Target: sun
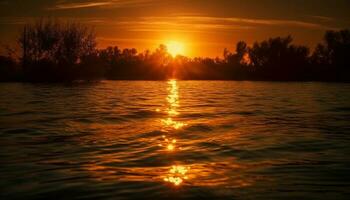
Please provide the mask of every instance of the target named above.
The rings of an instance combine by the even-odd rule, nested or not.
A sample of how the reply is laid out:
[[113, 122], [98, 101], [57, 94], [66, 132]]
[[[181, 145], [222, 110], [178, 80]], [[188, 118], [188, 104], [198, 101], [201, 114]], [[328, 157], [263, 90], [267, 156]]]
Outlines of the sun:
[[169, 53], [174, 57], [176, 57], [178, 55], [184, 55], [185, 51], [184, 44], [180, 42], [176, 41], [170, 41], [166, 43], [167, 48]]

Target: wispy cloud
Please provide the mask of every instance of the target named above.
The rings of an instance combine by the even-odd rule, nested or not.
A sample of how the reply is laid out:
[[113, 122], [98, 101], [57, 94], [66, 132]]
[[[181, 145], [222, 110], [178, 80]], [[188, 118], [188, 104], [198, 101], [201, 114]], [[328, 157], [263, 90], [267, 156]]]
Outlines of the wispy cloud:
[[124, 7], [128, 7], [139, 6], [152, 2], [152, 0], [105, 0], [99, 1], [95, 0], [93, 1], [87, 1], [71, 2], [61, 1], [57, 2], [54, 6], [47, 8], [50, 10], [64, 10], [73, 9], [92, 8], [109, 8]]
[[[226, 32], [230, 32], [236, 30], [245, 30], [262, 28], [267, 27], [278, 27], [282, 28], [286, 27], [303, 28], [317, 30], [336, 29], [336, 28], [325, 25], [325, 23], [317, 22], [312, 22], [296, 20], [270, 19], [237, 18], [231, 17], [193, 16], [188, 15], [186, 16], [150, 17], [120, 17], [112, 18], [96, 17], [74, 18], [62, 18], [62, 20], [76, 21], [93, 26], [103, 26], [127, 31], [142, 32], [197, 32], [215, 32], [219, 31]], [[33, 18], [23, 18], [19, 17], [17, 18], [0, 18], [0, 24], [21, 24], [33, 21]]]
[[255, 27], [243, 25], [212, 23], [201, 22], [193, 23], [189, 21], [181, 19], [182, 20], [172, 18], [156, 17], [157, 18], [151, 17], [143, 17], [135, 20], [129, 20], [123, 21], [119, 20], [107, 22], [110, 25], [114, 25], [120, 27], [126, 27], [124, 28], [130, 31], [155, 32], [206, 32], [222, 30], [230, 31], [231, 30], [246, 29], [250, 29]]
[[321, 24], [296, 20], [292, 20], [262, 19], [245, 18], [227, 17], [219, 17], [197, 16], [180, 16], [179, 19], [183, 19], [188, 21], [197, 22], [201, 21], [203, 22], [212, 23], [216, 22], [217, 23], [221, 23], [226, 22], [240, 24], [260, 25], [277, 26], [294, 26], [306, 28], [323, 29], [329, 28]]
[[[109, 37], [97, 37], [97, 40], [105, 42], [107, 42], [107, 44], [113, 43], [117, 43], [119, 44], [123, 43], [127, 44], [134, 43], [141, 43], [149, 45], [157, 46], [160, 44], [164, 43], [164, 40], [160, 39], [142, 38], [127, 38]], [[219, 42], [217, 41], [213, 42], [209, 41], [199, 41], [201, 42], [195, 41], [191, 41], [192, 45], [205, 44], [215, 46], [223, 46], [228, 44], [225, 42]]]
[[138, 43], [138, 44], [142, 43], [143, 44], [147, 44], [149, 47], [153, 45], [158, 45], [165, 41], [159, 39], [143, 38], [127, 38], [109, 37], [97, 37], [97, 40], [109, 44], [113, 43], [122, 44]]
[[49, 9], [54, 9], [58, 10], [63, 9], [76, 9], [81, 8], [98, 7], [108, 5], [110, 5], [114, 2], [112, 1], [106, 1], [104, 2], [89, 2], [71, 3], [64, 3], [58, 4], [51, 8]]
[[[153, 16], [139, 17], [131, 17], [125, 18], [117, 17], [113, 20], [107, 19], [103, 22], [97, 20], [96, 23], [102, 23], [122, 26], [127, 23], [127, 29], [137, 31], [150, 31], [153, 29], [157, 30], [168, 29], [170, 30], [177, 29], [191, 32], [201, 30], [225, 30], [248, 29], [270, 26], [288, 27], [292, 27], [323, 30], [333, 28], [326, 25], [332, 18], [321, 16], [312, 16], [307, 19], [298, 19], [294, 20], [288, 19], [273, 19], [230, 17], [221, 17], [197, 15], [182, 13], [183, 14], [179, 14], [162, 17], [160, 16], [151, 17]], [[80, 0], [75, 0], [71, 1], [65, 0], [60, 0], [48, 9], [55, 10], [82, 9], [87, 8], [110, 9], [117, 8], [134, 7], [138, 7], [146, 5], [152, 5], [160, 1], [158, 0]]]
[[324, 22], [328, 22], [333, 20], [335, 19], [330, 17], [324, 16], [314, 15], [310, 15], [311, 18], [319, 20]]
[[103, 25], [125, 27], [125, 29], [132, 31], [146, 31], [148, 32], [153, 31], [157, 32], [162, 31], [172, 31], [177, 30], [183, 32], [198, 32], [203, 31], [234, 30], [253, 29], [261, 27], [291, 27], [313, 29], [320, 30], [331, 29], [335, 29], [320, 23], [295, 20], [261, 19], [245, 18], [223, 17], [195, 16], [174, 16], [170, 17], [149, 17], [127, 18], [120, 18], [117, 20], [111, 20], [107, 19], [104, 22], [100, 21], [100, 24]]

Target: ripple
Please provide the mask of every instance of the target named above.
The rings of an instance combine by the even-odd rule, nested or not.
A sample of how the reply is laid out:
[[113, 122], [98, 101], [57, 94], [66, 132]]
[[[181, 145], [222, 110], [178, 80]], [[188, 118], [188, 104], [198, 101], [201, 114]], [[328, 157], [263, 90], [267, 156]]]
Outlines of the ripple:
[[301, 197], [311, 199], [347, 199], [347, 188], [349, 184], [345, 181], [349, 174], [350, 132], [349, 126], [350, 106], [350, 87], [336, 84], [318, 83], [291, 83], [204, 81], [178, 81], [172, 80], [167, 82], [109, 81], [88, 85], [80, 84], [68, 86], [33, 84], [0, 83], [0, 150], [1, 162], [0, 169], [2, 196], [6, 199], [223, 199], [270, 199], [289, 198], [296, 199]]

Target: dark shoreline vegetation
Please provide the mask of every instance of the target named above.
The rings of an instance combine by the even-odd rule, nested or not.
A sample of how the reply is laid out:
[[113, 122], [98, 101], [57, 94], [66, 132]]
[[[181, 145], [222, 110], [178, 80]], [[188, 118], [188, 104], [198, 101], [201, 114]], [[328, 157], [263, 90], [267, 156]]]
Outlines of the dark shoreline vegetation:
[[92, 29], [77, 23], [64, 23], [57, 20], [43, 19], [31, 24], [25, 25], [21, 31], [18, 40], [20, 51], [17, 57], [10, 49], [7, 56], [0, 56], [0, 81], [5, 82], [17, 81], [22, 82], [60, 82], [91, 81], [107, 79], [112, 80], [162, 80], [173, 78], [184, 80], [246, 80], [269, 81], [317, 81], [340, 82], [350, 82], [350, 30], [327, 31], [324, 36], [324, 40], [311, 52], [308, 47], [293, 44], [292, 36], [271, 38], [261, 42], [255, 42], [250, 48], [243, 40], [237, 43], [235, 53], [224, 49], [223, 58], [190, 58], [183, 56], [178, 56], [174, 58], [168, 53], [165, 45], [161, 45], [154, 52], [146, 51], [139, 54], [136, 49], [120, 49], [116, 47], [109, 47], [105, 49], [97, 49], [96, 35]]

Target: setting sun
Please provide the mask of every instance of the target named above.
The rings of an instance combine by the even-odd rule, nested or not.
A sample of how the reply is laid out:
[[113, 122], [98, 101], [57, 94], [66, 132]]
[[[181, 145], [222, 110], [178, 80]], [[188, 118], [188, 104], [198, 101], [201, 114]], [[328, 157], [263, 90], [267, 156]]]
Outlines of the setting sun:
[[168, 51], [171, 55], [175, 57], [175, 56], [180, 55], [184, 55], [185, 51], [184, 44], [180, 42], [176, 41], [170, 41], [166, 43], [166, 44]]

